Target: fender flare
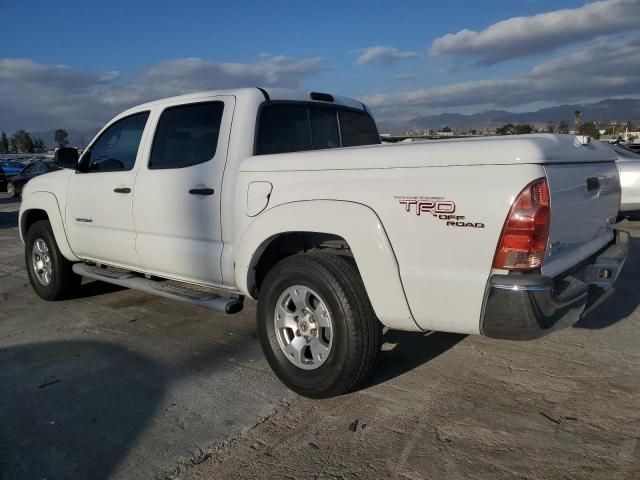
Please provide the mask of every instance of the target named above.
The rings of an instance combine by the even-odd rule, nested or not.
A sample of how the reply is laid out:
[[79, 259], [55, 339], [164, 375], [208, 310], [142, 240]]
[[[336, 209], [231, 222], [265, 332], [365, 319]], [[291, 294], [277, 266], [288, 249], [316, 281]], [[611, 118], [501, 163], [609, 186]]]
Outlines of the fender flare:
[[81, 261], [73, 252], [68, 241], [59, 204], [54, 194], [43, 191], [35, 191], [28, 194], [22, 201], [19, 216], [19, 227], [21, 242], [25, 242], [24, 238], [26, 234], [25, 227], [27, 212], [34, 210], [40, 210], [45, 211], [48, 217], [57, 243], [61, 253], [68, 261]]
[[401, 279], [398, 263], [383, 225], [376, 213], [370, 207], [354, 202], [330, 200], [310, 200], [283, 204], [270, 208], [261, 214], [247, 227], [238, 244], [235, 268], [236, 284], [241, 291], [251, 297], [253, 270], [267, 246], [278, 235], [289, 232], [308, 232], [332, 234], [344, 238], [349, 244], [373, 308], [379, 320], [387, 327], [402, 330], [422, 331], [414, 320], [407, 301]]

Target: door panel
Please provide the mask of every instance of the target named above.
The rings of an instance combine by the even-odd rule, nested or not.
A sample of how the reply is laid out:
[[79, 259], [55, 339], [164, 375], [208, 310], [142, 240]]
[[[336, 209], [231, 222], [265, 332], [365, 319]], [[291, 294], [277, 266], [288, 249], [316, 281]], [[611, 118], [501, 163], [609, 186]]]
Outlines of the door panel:
[[135, 235], [132, 212], [132, 192], [142, 144], [146, 141], [148, 112], [142, 112], [116, 121], [106, 129], [89, 147], [82, 160], [88, 163], [86, 172], [72, 175], [68, 184], [66, 221], [70, 245], [75, 254], [81, 258], [103, 262], [139, 270], [140, 264], [135, 248]]
[[136, 232], [136, 247], [145, 271], [156, 275], [203, 284], [218, 285], [222, 283], [220, 261], [223, 247], [220, 220], [220, 195], [235, 99], [229, 96], [203, 98], [178, 105], [174, 104], [158, 113], [156, 132], [148, 160], [142, 165], [136, 180], [133, 198], [133, 213]]
[[69, 185], [67, 218], [70, 244], [75, 254], [83, 258], [132, 267], [139, 264], [135, 250], [135, 235], [133, 227], [131, 195], [114, 193], [114, 188], [133, 185], [133, 173], [127, 172], [107, 172], [99, 174], [77, 174], [72, 176]]

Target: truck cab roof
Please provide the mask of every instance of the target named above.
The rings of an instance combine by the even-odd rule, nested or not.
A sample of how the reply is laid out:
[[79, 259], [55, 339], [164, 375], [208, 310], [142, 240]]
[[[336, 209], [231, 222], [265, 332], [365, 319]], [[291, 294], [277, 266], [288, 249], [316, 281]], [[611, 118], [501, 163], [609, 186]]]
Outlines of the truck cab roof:
[[234, 96], [240, 101], [256, 102], [261, 103], [265, 101], [299, 101], [325, 103], [363, 110], [367, 110], [363, 103], [351, 98], [325, 93], [299, 89], [260, 87], [247, 87], [245, 88], [213, 90], [196, 92], [182, 95], [164, 98], [148, 102], [132, 107], [119, 115], [117, 116], [125, 116], [138, 111], [163, 105], [186, 102], [204, 97], [219, 96]]

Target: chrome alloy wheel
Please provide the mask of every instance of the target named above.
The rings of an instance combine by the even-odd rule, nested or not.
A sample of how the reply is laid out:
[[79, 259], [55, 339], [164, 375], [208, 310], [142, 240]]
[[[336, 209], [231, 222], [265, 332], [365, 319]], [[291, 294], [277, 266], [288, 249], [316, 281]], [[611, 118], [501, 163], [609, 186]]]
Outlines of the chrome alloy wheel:
[[275, 330], [279, 346], [289, 361], [301, 369], [312, 370], [321, 366], [327, 358], [330, 352], [333, 340], [333, 326], [331, 317], [325, 303], [319, 295], [308, 287], [297, 285], [288, 288], [281, 294], [276, 304], [274, 318]]
[[33, 244], [31, 260], [32, 258], [32, 268], [39, 283], [45, 286], [49, 285], [52, 280], [52, 270], [51, 259], [49, 254], [49, 250], [44, 240], [38, 237]]

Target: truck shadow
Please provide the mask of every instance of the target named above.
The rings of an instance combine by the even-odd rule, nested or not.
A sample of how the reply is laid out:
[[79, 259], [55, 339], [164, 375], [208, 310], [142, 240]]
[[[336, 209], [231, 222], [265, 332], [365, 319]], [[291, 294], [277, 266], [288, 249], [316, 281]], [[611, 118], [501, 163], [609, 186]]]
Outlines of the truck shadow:
[[61, 341], [29, 344], [0, 350], [0, 385], [0, 446], [0, 478], [7, 479], [37, 478], [82, 478], [101, 479], [108, 478], [116, 465], [124, 458], [140, 433], [150, 421], [159, 402], [163, 398], [167, 377], [163, 368], [144, 356], [113, 344], [93, 341]]
[[621, 274], [616, 283], [614, 293], [597, 309], [593, 313], [574, 325], [574, 328], [593, 329], [604, 329], [620, 321], [625, 319], [636, 310], [640, 302], [640, 297], [638, 293], [638, 287], [640, 284], [640, 238], [631, 238], [628, 257]]
[[74, 298], [89, 298], [125, 290], [127, 288], [116, 285], [104, 282], [97, 281], [91, 280], [85, 280], [82, 284], [78, 292], [75, 293]]
[[365, 388], [380, 384], [411, 371], [432, 360], [452, 348], [466, 337], [467, 335], [438, 332], [431, 332], [424, 334], [390, 330], [383, 337], [383, 350], [380, 354], [379, 363], [368, 385], [364, 385]]
[[[239, 336], [205, 352], [189, 357], [178, 363], [165, 363], [111, 342], [74, 340], [33, 343], [0, 349], [0, 480], [41, 478], [106, 480], [112, 478], [153, 478], [164, 475], [162, 469], [171, 466], [157, 464], [161, 447], [174, 439], [161, 437], [144, 440], [153, 453], [150, 457], [132, 462], [128, 460], [139, 441], [139, 437], [167, 419], [158, 420], [167, 395], [176, 381], [181, 382], [193, 375], [210, 376], [232, 367], [226, 359], [237, 357], [245, 344]], [[211, 415], [216, 416], [217, 406], [211, 402]], [[167, 463], [178, 459], [166, 457]]]

